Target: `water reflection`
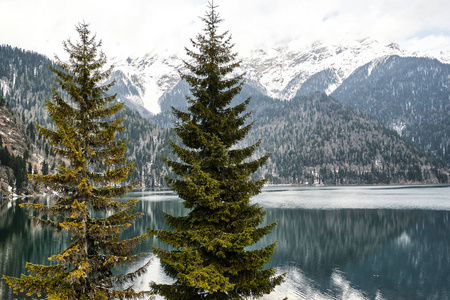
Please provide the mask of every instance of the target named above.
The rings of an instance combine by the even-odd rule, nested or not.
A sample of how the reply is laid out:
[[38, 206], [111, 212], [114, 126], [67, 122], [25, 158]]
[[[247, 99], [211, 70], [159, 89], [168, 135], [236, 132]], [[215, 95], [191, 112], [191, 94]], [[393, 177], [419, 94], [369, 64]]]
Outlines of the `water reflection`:
[[[129, 197], [137, 198], [139, 201], [136, 210], [139, 211], [144, 212], [144, 216], [133, 223], [132, 227], [126, 230], [123, 235], [123, 238], [129, 238], [147, 233], [146, 228], [159, 229], [169, 229], [169, 226], [165, 224], [163, 214], [163, 212], [178, 216], [186, 215], [189, 211], [182, 205], [182, 201], [174, 194], [170, 192], [161, 192], [149, 195], [148, 193], [135, 193], [129, 194]], [[167, 249], [168, 245], [160, 242], [156, 238], [151, 238], [138, 245], [135, 252], [146, 252], [150, 251], [150, 246], [154, 245], [159, 248]]]
[[383, 210], [338, 210], [268, 209], [267, 220], [273, 220], [278, 219], [278, 225], [274, 231], [273, 235], [265, 238], [268, 242], [273, 238], [278, 239], [277, 256], [272, 260], [272, 264], [277, 265], [293, 262], [309, 275], [324, 276], [330, 276], [334, 269], [362, 259], [398, 236], [417, 218], [417, 213], [409, 211]]
[[[301, 272], [301, 287], [297, 287], [300, 295], [309, 295], [297, 298], [307, 299], [317, 297], [323, 299], [450, 299], [450, 211], [398, 210], [340, 210], [268, 209], [268, 219], [280, 219], [272, 237], [265, 238], [267, 243], [274, 239], [278, 239], [278, 246], [271, 264], [277, 266], [291, 274], [295, 274], [294, 269]], [[290, 281], [290, 287], [297, 283]], [[311, 296], [311, 289], [317, 291]], [[350, 291], [352, 296], [344, 295]]]
[[[337, 209], [333, 210], [268, 208], [266, 222], [278, 220], [278, 227], [254, 247], [259, 247], [277, 240], [278, 244], [275, 254], [269, 264], [287, 272], [289, 278], [285, 286], [278, 289], [279, 296], [289, 295], [290, 299], [308, 299], [317, 297], [323, 299], [376, 299], [449, 299], [450, 274], [450, 238], [449, 211], [370, 209]], [[150, 224], [155, 228], [167, 228], [162, 220], [161, 210], [177, 215], [183, 215], [187, 213], [178, 200], [158, 202], [140, 202], [140, 209], [146, 212], [146, 217], [140, 221], [144, 226]], [[142, 226], [138, 225], [134, 234], [141, 234]], [[154, 280], [150, 273], [147, 280]], [[159, 243], [158, 247], [165, 247]]]
[[[0, 268], [1, 274], [19, 277], [25, 270], [25, 266], [26, 262], [45, 264], [49, 264], [48, 257], [56, 253], [60, 252], [65, 248], [67, 235], [63, 233], [58, 233], [53, 230], [37, 226], [33, 223], [19, 206], [22, 201], [2, 201], [0, 207], [0, 255], [1, 253]], [[0, 299], [12, 299], [13, 296], [11, 291], [2, 279], [0, 285]]]
[[[275, 266], [282, 272], [287, 272], [287, 282], [277, 288], [276, 292], [264, 299], [278, 299], [287, 296], [292, 299], [450, 299], [450, 211], [401, 209], [309, 209], [292, 208], [267, 208], [266, 222], [279, 221], [274, 231], [255, 246], [259, 247], [277, 240], [278, 244], [275, 254], [269, 264]], [[0, 266], [2, 274], [18, 276], [22, 273], [26, 262], [46, 263], [48, 257], [63, 250], [65, 237], [49, 229], [35, 227], [16, 202], [9, 203], [3, 202], [0, 207], [0, 249], [1, 257]], [[185, 215], [187, 211], [176, 196], [169, 192], [155, 193], [136, 192], [129, 196], [141, 199], [136, 210], [144, 212], [145, 217], [137, 221], [124, 234], [124, 238], [140, 235], [146, 232], [146, 227], [159, 228], [168, 228], [162, 217], [162, 211], [176, 215]], [[156, 262], [144, 279], [139, 279], [142, 287], [146, 288], [149, 280], [163, 280], [159, 266]], [[137, 252], [148, 252], [152, 242], [159, 247], [168, 247], [154, 240], [149, 240], [138, 247]], [[2, 280], [0, 287], [0, 299], [14, 299]], [[280, 197], [279, 193], [272, 191], [270, 197]]]
[[358, 286], [364, 287], [364, 289], [369, 296], [374, 296], [380, 289], [386, 299], [450, 299], [450, 226], [449, 222], [450, 212], [446, 211], [417, 211], [417, 217], [404, 232], [381, 249], [370, 256], [366, 257], [358, 263], [346, 265], [343, 269], [348, 279]]

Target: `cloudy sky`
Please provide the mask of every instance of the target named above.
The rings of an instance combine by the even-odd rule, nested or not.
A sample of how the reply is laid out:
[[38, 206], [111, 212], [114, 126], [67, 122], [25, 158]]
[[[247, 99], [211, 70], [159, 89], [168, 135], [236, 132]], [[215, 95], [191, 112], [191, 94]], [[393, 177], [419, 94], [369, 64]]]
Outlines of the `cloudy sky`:
[[[318, 40], [333, 42], [369, 37], [385, 42], [395, 42], [406, 48], [425, 48], [450, 51], [450, 0], [214, 0], [223, 19], [222, 29], [231, 31], [236, 46], [235, 50], [244, 55], [251, 49], [283, 46], [295, 40], [297, 45], [302, 44], [306, 45]], [[75, 25], [82, 21], [91, 24], [91, 29], [103, 42], [103, 49], [107, 56], [125, 57], [144, 54], [155, 50], [160, 51], [164, 50], [176, 54], [184, 53], [183, 47], [190, 45], [188, 40], [202, 30], [203, 24], [198, 17], [204, 15], [208, 0], [78, 0], [74, 1], [58, 0], [0, 0], [0, 44], [7, 44], [51, 56], [62, 53], [62, 41], [71, 37], [76, 39]]]

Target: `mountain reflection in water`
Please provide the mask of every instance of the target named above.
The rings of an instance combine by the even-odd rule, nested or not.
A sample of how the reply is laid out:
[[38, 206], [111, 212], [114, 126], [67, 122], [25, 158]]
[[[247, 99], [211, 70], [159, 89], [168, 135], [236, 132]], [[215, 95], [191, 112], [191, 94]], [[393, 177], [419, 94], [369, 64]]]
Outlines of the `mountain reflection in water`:
[[272, 220], [278, 219], [278, 225], [271, 236], [265, 238], [263, 243], [268, 243], [275, 239], [279, 241], [276, 252], [270, 264], [279, 267], [289, 273], [301, 272], [302, 280], [307, 280], [309, 284], [303, 288], [307, 290], [314, 287], [316, 297], [320, 290], [320, 298], [340, 299], [346, 295], [342, 294], [350, 288], [355, 292], [350, 298], [373, 299], [450, 299], [450, 236], [449, 211], [358, 209], [347, 210], [269, 209], [267, 219]]
[[[388, 191], [381, 189], [359, 189], [344, 187], [333, 191], [325, 189], [319, 191], [286, 189], [263, 193], [259, 203], [267, 208], [266, 222], [278, 220], [278, 224], [272, 233], [259, 242], [253, 247], [260, 247], [277, 240], [278, 244], [274, 255], [268, 266], [274, 266], [281, 272], [286, 272], [286, 282], [263, 299], [281, 299], [287, 296], [291, 299], [450, 299], [450, 210], [441, 208], [448, 197], [449, 187], [424, 190], [394, 189]], [[63, 250], [67, 236], [49, 229], [34, 226], [16, 202], [2, 202], [0, 208], [0, 269], [3, 274], [18, 276], [24, 271], [25, 262], [48, 263], [48, 257]], [[125, 238], [145, 233], [146, 227], [167, 228], [162, 216], [162, 211], [176, 215], [185, 215], [187, 211], [176, 196], [169, 192], [137, 192], [129, 195], [139, 199], [137, 210], [144, 212], [145, 217], [137, 221], [125, 233]], [[303, 204], [305, 193], [313, 195], [321, 207], [328, 197], [329, 202], [341, 203], [332, 197], [353, 197], [354, 192], [364, 193], [364, 206], [357, 208], [327, 208], [301, 207], [292, 204], [291, 199], [302, 198]], [[416, 203], [410, 208], [385, 209], [369, 202], [384, 195], [383, 202], [400, 203], [405, 192], [420, 195], [426, 208], [417, 208]], [[167, 281], [156, 258], [147, 274], [135, 284], [146, 290], [150, 281]], [[25, 297], [16, 298], [2, 280], [0, 284], [0, 299], [26, 299]], [[137, 252], [148, 251], [152, 243], [159, 247], [168, 247], [156, 240], [151, 239], [138, 247]], [[267, 205], [266, 198], [273, 200], [281, 205]], [[419, 201], [418, 197], [411, 200], [415, 203]]]

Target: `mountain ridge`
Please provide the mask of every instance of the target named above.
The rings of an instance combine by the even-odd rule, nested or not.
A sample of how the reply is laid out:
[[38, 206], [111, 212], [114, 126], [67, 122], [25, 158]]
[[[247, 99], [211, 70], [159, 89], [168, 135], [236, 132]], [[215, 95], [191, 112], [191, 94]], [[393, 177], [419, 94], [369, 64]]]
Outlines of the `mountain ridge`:
[[[303, 84], [316, 74], [327, 70], [334, 74], [332, 80], [326, 83], [324, 92], [330, 94], [356, 69], [378, 58], [393, 55], [417, 57], [429, 56], [439, 58], [443, 63], [450, 62], [450, 55], [431, 53], [419, 53], [402, 49], [396, 44], [383, 44], [370, 38], [347, 42], [340, 44], [327, 44], [319, 41], [309, 45], [303, 45], [299, 43], [295, 46], [289, 46], [266, 50], [260, 49], [252, 51], [246, 57], [239, 57], [242, 61], [241, 67], [237, 69], [237, 73], [245, 73], [245, 82], [266, 96], [283, 100], [289, 100], [296, 96]], [[118, 82], [113, 91], [118, 93], [120, 97], [143, 107], [153, 114], [161, 113], [161, 101], [167, 93], [170, 93], [180, 80], [179, 73], [182, 68], [182, 58], [168, 53], [150, 52], [143, 57], [129, 58], [125, 60], [116, 60], [116, 70], [112, 77]]]
[[[384, 153], [386, 141], [392, 140], [398, 149], [409, 149], [399, 137], [391, 138], [392, 131], [375, 124], [367, 114], [361, 114], [331, 99], [325, 94], [314, 94], [287, 101], [272, 98], [262, 93], [259, 88], [247, 84], [233, 101], [234, 105], [251, 96], [249, 111], [254, 111], [253, 117], [257, 122], [251, 134], [254, 141], [260, 138], [267, 141], [261, 151], [274, 153], [267, 166], [258, 174], [262, 176], [271, 174], [272, 183], [289, 183], [300, 184], [313, 183], [316, 179], [327, 184], [336, 184], [336, 176], [343, 180], [339, 184], [363, 183], [446, 182], [449, 171], [442, 164], [416, 150], [405, 151], [405, 155], [395, 154], [394, 158], [401, 167], [393, 167], [394, 177], [384, 177], [386, 172], [377, 171], [377, 162], [384, 163], [374, 155], [368, 161], [365, 153]], [[163, 112], [157, 115], [148, 114], [149, 119], [145, 119], [138, 113], [126, 107], [117, 117], [124, 118], [125, 131], [119, 138], [130, 140], [126, 156], [135, 162], [136, 172], [128, 179], [139, 182], [139, 188], [155, 188], [167, 185], [162, 178], [170, 171], [159, 156], [170, 157], [171, 153], [168, 141], [174, 139], [173, 131], [153, 125], [149, 120], [163, 127], [171, 127], [173, 120], [170, 110], [171, 105], [180, 108], [186, 107], [185, 95], [189, 92], [189, 87], [181, 81], [169, 92], [164, 95], [161, 105]], [[42, 126], [49, 128], [51, 124], [43, 103], [44, 99], [51, 99], [50, 87], [55, 84], [53, 75], [46, 66], [52, 61], [38, 54], [8, 47], [0, 47], [0, 80], [4, 83], [2, 91], [8, 104], [26, 123], [35, 122]], [[362, 148], [353, 142], [338, 146], [348, 140], [358, 141], [364, 136], [386, 136], [370, 143], [362, 140], [361, 145], [372, 145]], [[348, 122], [356, 125], [352, 127], [345, 122], [349, 114], [355, 114], [359, 121]], [[306, 124], [301, 113], [306, 111], [314, 117]], [[346, 155], [356, 160], [354, 164], [340, 160]], [[51, 149], [40, 143], [40, 151], [51, 154]], [[326, 160], [340, 151], [338, 148], [343, 148], [335, 161]], [[342, 119], [331, 115], [336, 111], [343, 111]], [[336, 138], [335, 128], [342, 128], [340, 136]], [[56, 172], [52, 164], [48, 168], [50, 172]], [[317, 150], [312, 151], [311, 145], [316, 145]], [[300, 109], [300, 102], [307, 106]], [[125, 101], [119, 95], [118, 100]], [[40, 165], [35, 171], [41, 171]], [[391, 133], [384, 134], [385, 129]], [[279, 127], [284, 123], [287, 127]], [[416, 159], [417, 155], [424, 158]], [[327, 139], [334, 136], [334, 140]]]

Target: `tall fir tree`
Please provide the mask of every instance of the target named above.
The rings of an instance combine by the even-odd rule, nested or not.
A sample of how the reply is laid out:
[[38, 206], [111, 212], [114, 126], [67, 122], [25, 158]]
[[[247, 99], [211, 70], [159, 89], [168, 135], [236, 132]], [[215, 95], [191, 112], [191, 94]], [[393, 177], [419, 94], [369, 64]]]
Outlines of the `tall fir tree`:
[[266, 213], [258, 204], [250, 204], [250, 198], [260, 192], [266, 180], [253, 180], [249, 177], [268, 159], [268, 155], [252, 161], [250, 158], [261, 142], [245, 148], [238, 148], [237, 144], [247, 135], [253, 125], [246, 122], [251, 113], [244, 113], [251, 98], [238, 105], [231, 106], [232, 99], [241, 91], [243, 84], [243, 75], [238, 76], [232, 75], [240, 62], [236, 60], [237, 54], [232, 52], [231, 38], [228, 33], [218, 34], [218, 26], [221, 21], [213, 3], [209, 3], [206, 15], [202, 20], [206, 25], [203, 34], [199, 34], [195, 40], [191, 40], [193, 46], [198, 52], [186, 49], [188, 55], [193, 58], [194, 63], [184, 62], [188, 72], [180, 75], [190, 85], [193, 98], [188, 97], [188, 112], [172, 109], [179, 121], [175, 123], [175, 131], [182, 140], [184, 147], [171, 142], [174, 152], [181, 159], [176, 161], [164, 159], [177, 176], [173, 178], [167, 178], [169, 183], [183, 201], [183, 205], [191, 211], [185, 216], [177, 216], [165, 214], [166, 223], [174, 230], [148, 230], [161, 241], [173, 246], [173, 250], [165, 250], [153, 247], [154, 252], [160, 260], [166, 274], [176, 280], [173, 284], [150, 284], [155, 292], [169, 299], [242, 299], [246, 297], [259, 297], [270, 292], [283, 281], [283, 275], [276, 275], [274, 268], [263, 269], [275, 250], [276, 243], [254, 250], [245, 250], [249, 246], [253, 245], [272, 230], [276, 223], [260, 226]]
[[116, 134], [124, 130], [121, 119], [112, 118], [124, 105], [115, 103], [115, 96], [107, 96], [106, 92], [115, 83], [103, 84], [110, 76], [113, 67], [105, 68], [107, 62], [105, 54], [99, 49], [101, 42], [96, 42], [96, 37], [91, 35], [88, 24], [82, 23], [76, 27], [80, 40], [73, 44], [70, 40], [63, 42], [65, 51], [70, 55], [67, 63], [57, 58], [59, 66], [52, 68], [58, 84], [67, 94], [69, 99], [65, 100], [57, 90], [53, 87], [53, 101], [46, 101], [48, 111], [54, 122], [54, 129], [48, 129], [37, 126], [41, 134], [50, 140], [54, 152], [71, 164], [67, 167], [61, 164], [55, 174], [30, 176], [34, 182], [44, 184], [55, 191], [56, 199], [52, 205], [27, 203], [21, 205], [31, 210], [37, 221], [60, 230], [67, 230], [71, 238], [65, 250], [48, 258], [53, 262], [50, 266], [27, 263], [28, 275], [22, 274], [20, 278], [3, 276], [16, 293], [25, 291], [28, 295], [45, 293], [49, 299], [128, 299], [143, 296], [146, 292], [133, 291], [132, 280], [144, 272], [147, 264], [133, 272], [125, 274], [114, 274], [113, 269], [119, 264], [139, 259], [143, 254], [132, 254], [133, 250], [148, 234], [120, 241], [120, 233], [130, 226], [133, 221], [141, 217], [143, 213], [133, 213], [137, 200], [133, 199], [123, 200], [123, 196], [133, 188], [133, 184], [126, 184], [127, 177], [133, 170], [133, 164], [124, 157], [127, 141], [116, 139]]

